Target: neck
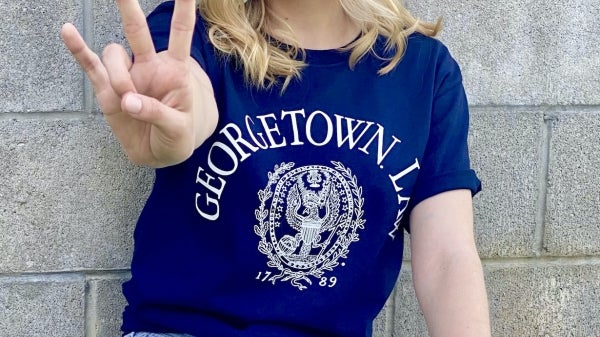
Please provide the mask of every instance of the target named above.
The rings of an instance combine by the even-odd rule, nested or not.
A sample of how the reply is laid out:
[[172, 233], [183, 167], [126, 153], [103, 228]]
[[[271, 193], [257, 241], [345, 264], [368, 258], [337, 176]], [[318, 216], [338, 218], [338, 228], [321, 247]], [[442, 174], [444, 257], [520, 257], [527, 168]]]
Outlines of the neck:
[[288, 32], [291, 28], [291, 33], [299, 46], [305, 49], [335, 49], [346, 45], [355, 39], [360, 32], [360, 28], [344, 11], [338, 0], [265, 0], [271, 16], [268, 21], [270, 34], [279, 39], [286, 41], [285, 35], [280, 32]]

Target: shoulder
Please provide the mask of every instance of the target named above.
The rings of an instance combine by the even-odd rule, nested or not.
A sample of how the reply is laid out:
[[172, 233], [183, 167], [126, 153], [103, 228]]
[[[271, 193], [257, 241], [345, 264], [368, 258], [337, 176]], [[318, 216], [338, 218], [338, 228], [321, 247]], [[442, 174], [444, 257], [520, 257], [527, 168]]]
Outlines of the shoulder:
[[[419, 88], [419, 92], [430, 93], [436, 93], [445, 84], [451, 83], [456, 84], [462, 82], [462, 77], [460, 69], [457, 63], [444, 43], [436, 38], [419, 33], [413, 33], [406, 38], [406, 43], [404, 52], [401, 60], [398, 64], [387, 76], [391, 79], [396, 79], [402, 83], [411, 83], [413, 87]], [[385, 65], [385, 60], [389, 59], [397, 50], [387, 48], [387, 39], [380, 36], [373, 49], [374, 58], [377, 65], [381, 66]]]
[[413, 33], [407, 39], [407, 43], [403, 61], [413, 65], [417, 64], [424, 72], [430, 75], [434, 85], [439, 88], [444, 82], [450, 82], [456, 84], [462, 82], [462, 74], [458, 63], [447, 46], [441, 41], [435, 38], [419, 33]]
[[[456, 63], [451, 55], [449, 50], [444, 43], [436, 38], [425, 35], [421, 33], [415, 32], [408, 36], [406, 39], [405, 49], [402, 55], [402, 60], [398, 67], [403, 71], [410, 69], [425, 71], [435, 69], [439, 67], [455, 67]], [[393, 56], [396, 52], [395, 48], [390, 49], [386, 37], [380, 36], [376, 42], [373, 49], [374, 54], [378, 57], [385, 60]]]
[[415, 32], [408, 36], [407, 41], [408, 45], [414, 45], [427, 46], [433, 49], [447, 49], [443, 43], [438, 39], [434, 37], [428, 36], [418, 32]]
[[416, 56], [422, 60], [426, 60], [435, 63], [441, 63], [446, 62], [449, 60], [454, 60], [447, 46], [443, 42], [436, 38], [425, 35], [421, 33], [416, 32], [407, 37], [407, 41], [405, 55], [407, 57]]

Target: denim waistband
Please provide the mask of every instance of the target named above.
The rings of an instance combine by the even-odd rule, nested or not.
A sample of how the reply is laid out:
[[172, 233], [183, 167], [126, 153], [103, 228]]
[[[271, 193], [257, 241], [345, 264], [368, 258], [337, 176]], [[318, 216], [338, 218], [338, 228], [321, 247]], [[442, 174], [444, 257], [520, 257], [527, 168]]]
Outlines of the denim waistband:
[[124, 337], [195, 337], [193, 336], [188, 334], [168, 333], [161, 333], [141, 332], [133, 332], [128, 334]]

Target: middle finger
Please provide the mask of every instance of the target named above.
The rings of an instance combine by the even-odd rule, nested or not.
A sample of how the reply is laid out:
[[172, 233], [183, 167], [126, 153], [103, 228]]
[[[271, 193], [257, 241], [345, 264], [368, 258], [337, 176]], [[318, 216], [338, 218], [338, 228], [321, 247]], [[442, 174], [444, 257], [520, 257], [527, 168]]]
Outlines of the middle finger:
[[117, 0], [118, 7], [121, 14], [123, 30], [133, 53], [138, 61], [142, 61], [156, 55], [154, 46], [145, 16], [137, 0]]

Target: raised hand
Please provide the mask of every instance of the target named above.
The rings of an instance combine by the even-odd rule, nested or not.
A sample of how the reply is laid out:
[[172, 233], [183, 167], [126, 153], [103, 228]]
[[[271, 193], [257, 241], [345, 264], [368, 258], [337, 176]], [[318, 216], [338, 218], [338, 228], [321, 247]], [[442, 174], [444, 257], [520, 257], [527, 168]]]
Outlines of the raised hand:
[[176, 0], [172, 21], [168, 51], [156, 54], [144, 13], [136, 0], [117, 0], [125, 34], [134, 55], [134, 63], [122, 45], [111, 44], [104, 49], [102, 61], [87, 45], [75, 27], [69, 22], [62, 27], [61, 34], [65, 44], [86, 73], [92, 84], [100, 107], [127, 155], [134, 163], [157, 167], [174, 165], [187, 159], [215, 129], [218, 115], [210, 81], [203, 70], [190, 56], [191, 43], [195, 21], [195, 0]]

